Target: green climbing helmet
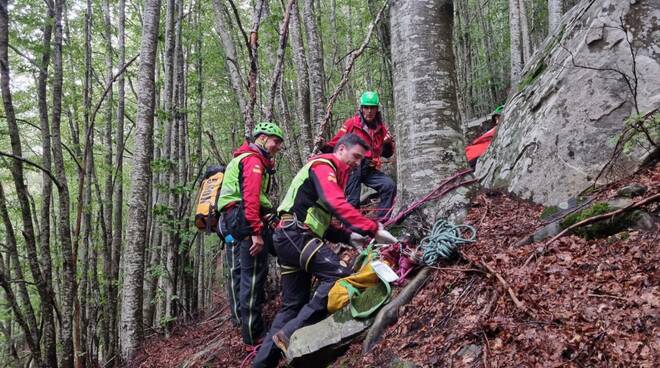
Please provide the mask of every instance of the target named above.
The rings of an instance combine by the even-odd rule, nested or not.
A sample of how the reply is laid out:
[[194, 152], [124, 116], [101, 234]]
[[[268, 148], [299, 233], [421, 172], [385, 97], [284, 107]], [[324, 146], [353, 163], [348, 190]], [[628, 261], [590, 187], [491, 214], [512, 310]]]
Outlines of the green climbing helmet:
[[504, 108], [504, 105], [501, 105], [497, 107], [496, 108], [493, 112], [493, 115], [500, 114], [501, 114]]
[[363, 106], [379, 106], [379, 97], [376, 91], [367, 91], [362, 94], [362, 95], [360, 99], [360, 105]]
[[260, 134], [265, 134], [269, 136], [275, 136], [283, 140], [284, 140], [284, 135], [282, 130], [277, 124], [270, 122], [260, 122], [254, 127], [252, 134], [255, 138]]

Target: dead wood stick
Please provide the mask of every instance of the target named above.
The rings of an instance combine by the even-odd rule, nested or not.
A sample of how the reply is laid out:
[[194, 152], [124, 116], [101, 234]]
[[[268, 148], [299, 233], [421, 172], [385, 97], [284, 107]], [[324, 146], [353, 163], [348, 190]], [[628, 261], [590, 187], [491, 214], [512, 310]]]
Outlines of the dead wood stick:
[[507, 292], [518, 309], [519, 309], [533, 317], [536, 317], [533, 311], [526, 306], [521, 300], [519, 300], [517, 296], [508, 283], [501, 275], [485, 262], [482, 259], [481, 265], [491, 274], [495, 276], [502, 285]]
[[445, 267], [427, 266], [429, 267], [437, 270], [446, 271], [465, 272], [478, 272], [483, 273], [485, 272], [481, 269], [475, 268], [457, 268]]
[[417, 293], [423, 286], [428, 278], [431, 270], [429, 267], [424, 267], [419, 272], [408, 284], [395, 299], [381, 309], [377, 315], [364, 340], [362, 347], [362, 353], [365, 354], [371, 350], [379, 340], [385, 330], [398, 319], [398, 312], [400, 307], [408, 303]]
[[489, 341], [484, 331], [482, 329], [482, 334], [485, 344], [484, 354], [482, 355], [484, 368], [490, 368], [489, 359], [488, 355], [489, 357], [490, 350]]
[[586, 294], [591, 297], [595, 297], [610, 298], [624, 301], [628, 301], [628, 299], [627, 298], [613, 295], [605, 294], [600, 294], [588, 293], [590, 294]]
[[604, 219], [616, 216], [632, 209], [640, 207], [646, 204], [654, 202], [660, 199], [660, 193], [657, 193], [639, 201], [631, 203], [631, 204], [623, 208], [603, 214], [587, 218], [568, 227], [544, 244], [541, 248], [539, 252], [533, 252], [528, 258], [523, 265], [524, 268], [538, 253], [543, 254], [548, 245], [549, 245], [558, 239], [562, 237], [568, 232], [578, 227]]
[[595, 216], [585, 219], [570, 226], [565, 229], [557, 235], [544, 244], [544, 248], [555, 241], [563, 236], [568, 232], [577, 227], [598, 221], [609, 217], [613, 217], [634, 208], [636, 208], [655, 201], [660, 199], [660, 192], [655, 194], [637, 202], [634, 202], [627, 206], [623, 208], [603, 214]]

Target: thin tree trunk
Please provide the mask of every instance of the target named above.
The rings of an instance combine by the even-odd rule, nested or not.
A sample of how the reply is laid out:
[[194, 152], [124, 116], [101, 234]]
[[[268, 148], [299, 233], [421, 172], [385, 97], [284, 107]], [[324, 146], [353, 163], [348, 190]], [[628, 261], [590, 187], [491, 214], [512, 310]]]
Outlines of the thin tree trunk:
[[[91, 238], [92, 234], [92, 175], [94, 162], [92, 150], [90, 149], [89, 158], [86, 162], [85, 175], [88, 179], [84, 185], [83, 206], [83, 214], [81, 231], [83, 248], [80, 257], [82, 268], [81, 278], [78, 290], [79, 300], [78, 333], [79, 339], [76, 351], [80, 353], [79, 361], [76, 364], [80, 366], [86, 365], [89, 353], [86, 349], [87, 345], [88, 332], [87, 328], [89, 320], [87, 320], [89, 295], [89, 284], [90, 254], [92, 246]], [[89, 129], [86, 125], [85, 130]]]
[[[32, 352], [35, 365], [40, 363], [39, 349], [38, 342], [33, 339], [32, 335], [18, 304], [15, 296], [11, 287], [9, 276], [5, 273], [4, 262], [0, 254], [0, 287], [5, 290], [5, 300], [9, 305], [13, 312], [16, 321], [25, 333], [25, 339], [31, 352]], [[0, 8], [4, 6], [6, 7], [6, 3], [4, 4], [0, 3]], [[1, 9], [0, 9], [0, 13], [5, 12]], [[0, 29], [2, 29], [1, 25]]]
[[247, 86], [248, 98], [247, 105], [244, 112], [245, 126], [245, 136], [250, 137], [255, 124], [254, 121], [254, 108], [257, 100], [256, 91], [258, 83], [258, 32], [265, 6], [265, 0], [258, 0], [255, 4], [252, 19], [252, 27], [249, 34], [248, 49], [250, 68], [249, 67]]
[[[199, 163], [197, 170], [199, 173], [203, 168], [202, 133], [204, 129], [202, 117], [202, 110], [204, 105], [203, 62], [202, 54], [203, 50], [203, 45], [200, 26], [201, 10], [201, 1], [196, 1], [196, 27], [198, 34], [195, 44], [195, 70], [197, 78], [196, 82], [196, 93], [197, 97], [196, 104], [196, 142], [195, 161]], [[201, 311], [205, 309], [204, 288], [205, 270], [204, 237], [200, 235], [197, 239], [197, 282], [195, 288], [197, 291], [197, 310]]]
[[75, 264], [71, 238], [69, 193], [62, 148], [61, 125], [62, 90], [63, 71], [62, 64], [62, 19], [64, 4], [64, 0], [55, 0], [55, 25], [53, 57], [53, 67], [54, 73], [52, 91], [53, 95], [52, 114], [52, 130], [53, 160], [56, 177], [62, 188], [58, 191], [59, 205], [59, 235], [62, 252], [63, 263], [61, 289], [61, 311], [62, 317], [60, 331], [60, 342], [62, 354], [61, 367], [66, 368], [73, 367], [74, 356], [73, 335], [73, 314], [75, 295]]
[[315, 130], [315, 136], [321, 135], [320, 124], [324, 117], [324, 107], [326, 106], [325, 89], [325, 75], [323, 63], [323, 51], [314, 12], [313, 6], [314, 0], [305, 0], [303, 17], [307, 33], [307, 44], [308, 48], [307, 59], [309, 79], [309, 85], [311, 108], [311, 120]]
[[[78, 250], [81, 236], [83, 217], [91, 223], [91, 215], [86, 205], [92, 199], [87, 197], [87, 190], [91, 194], [91, 180], [94, 132], [91, 114], [92, 82], [92, 50], [91, 39], [93, 10], [91, 0], [86, 0], [85, 25], [84, 29], [85, 39], [85, 74], [83, 92], [83, 114], [85, 137], [83, 153], [83, 171], [79, 171], [79, 183], [75, 226], [73, 236], [73, 269], [77, 269]], [[81, 284], [82, 288], [76, 288], [82, 292], [77, 294], [78, 298], [75, 298], [73, 327], [74, 341], [74, 366], [78, 368], [82, 366], [81, 358], [85, 356], [81, 350], [85, 345], [84, 338], [85, 328], [83, 318], [84, 311], [86, 279], [87, 275], [83, 272]], [[83, 271], [87, 265], [87, 261], [83, 258]], [[76, 279], [74, 273], [74, 284]]]
[[[119, 76], [117, 88], [118, 97], [117, 104], [116, 146], [117, 144], [115, 163], [116, 177], [113, 185], [115, 205], [113, 209], [114, 213], [111, 250], [112, 248], [112, 257], [110, 263], [110, 279], [108, 283], [108, 291], [107, 314], [103, 317], [108, 319], [109, 329], [106, 345], [106, 362], [112, 360], [117, 363], [116, 357], [118, 344], [117, 315], [117, 288], [122, 241], [123, 229], [123, 167], [124, 137], [125, 95], [125, 85], [124, 72]], [[125, 49], [125, 0], [119, 0], [118, 47], [119, 56], [118, 65], [126, 64]]]
[[297, 2], [292, 10], [290, 24], [292, 50], [293, 62], [296, 73], [296, 95], [297, 97], [296, 110], [300, 128], [302, 141], [300, 145], [302, 149], [301, 154], [303, 158], [308, 157], [311, 152], [313, 141], [312, 128], [310, 114], [310, 88], [309, 83], [308, 68], [306, 60], [304, 44], [302, 37], [301, 25]]
[[273, 121], [273, 116], [274, 104], [278, 85], [282, 72], [287, 42], [289, 23], [292, 8], [295, 4], [295, 0], [288, 0], [288, 2], [285, 9], [284, 18], [280, 27], [279, 35], [280, 34], [275, 65], [272, 74], [265, 120], [268, 121]]
[[[41, 301], [43, 321], [43, 342], [44, 346], [43, 357], [44, 363], [51, 367], [57, 368], [57, 342], [53, 310], [54, 304], [54, 298], [52, 282], [52, 265], [50, 245], [50, 218], [52, 194], [52, 183], [47, 173], [42, 173], [42, 205], [40, 215], [42, 219], [40, 232], [41, 268], [48, 293], [47, 297]], [[48, 119], [47, 90], [48, 69], [50, 62], [50, 53], [52, 34], [52, 22], [54, 18], [54, 5], [52, 0], [46, 1], [47, 9], [46, 19], [44, 23], [41, 64], [37, 82], [37, 90], [40, 121], [42, 148], [42, 166], [47, 170], [51, 171], [51, 148], [50, 125]]]
[[[87, 322], [87, 344], [85, 348], [87, 353], [86, 356], [86, 366], [93, 367], [98, 361], [98, 340], [96, 322], [99, 306], [99, 299], [100, 295], [99, 290], [99, 284], [97, 275], [97, 261], [98, 257], [97, 248], [92, 245], [89, 257], [89, 279], [88, 283], [89, 287], [87, 294], [88, 301], [89, 301], [86, 318]], [[103, 220], [99, 220], [96, 224], [103, 223]], [[98, 217], [102, 217], [100, 213]]]
[[153, 130], [155, 95], [155, 59], [157, 48], [158, 25], [160, 16], [160, 0], [146, 0], [143, 16], [143, 29], [140, 53], [141, 60], [138, 75], [138, 86], [141, 93], [138, 97], [137, 129], [135, 139], [134, 164], [131, 176], [132, 187], [129, 197], [129, 217], [132, 221], [128, 223], [124, 267], [125, 274], [123, 281], [123, 299], [121, 305], [121, 347], [122, 357], [126, 362], [135, 354], [142, 340], [142, 296], [144, 272], [144, 256], [148, 206], [148, 193], [151, 182], [151, 160], [153, 153]]
[[[10, 74], [8, 52], [8, 37], [9, 27], [8, 4], [6, 0], [0, 0], [0, 86], [5, 114], [10, 138], [12, 154], [18, 157], [22, 157], [22, 150], [19, 132], [16, 120], [10, 88]], [[28, 195], [28, 190], [25, 184], [22, 161], [13, 159], [10, 163], [10, 167], [20, 205], [23, 225], [23, 235], [25, 240], [29, 263], [33, 278], [42, 293], [45, 287], [38, 261], [36, 247], [36, 242]], [[40, 335], [36, 325], [36, 319], [31, 307], [29, 307], [25, 329], [26, 335], [29, 335], [29, 339], [35, 343], [30, 346], [35, 364], [40, 365], [42, 358], [39, 345]], [[5, 290], [9, 296], [12, 291]], [[28, 299], [26, 307], [30, 304]]]
[[550, 34], [559, 24], [561, 20], [562, 12], [562, 0], [548, 0], [548, 30]]
[[281, 111], [282, 124], [286, 132], [286, 135], [291, 149], [285, 151], [293, 165], [293, 169], [302, 167], [307, 156], [303, 156], [304, 152], [303, 146], [300, 141], [300, 134], [294, 134], [295, 130], [292, 125], [287, 101], [284, 90], [284, 76], [282, 75], [279, 77], [282, 79], [278, 87], [277, 93]]
[[510, 39], [510, 44], [511, 66], [510, 75], [511, 87], [514, 88], [520, 79], [523, 65], [523, 57], [521, 51], [521, 42], [520, 19], [520, 9], [518, 0], [509, 0], [509, 17]]
[[532, 50], [532, 45], [531, 45], [527, 13], [525, 4], [525, 0], [519, 0], [520, 24], [520, 29], [522, 41], [523, 57], [523, 66], [528, 62], [531, 56]]
[[[108, 281], [106, 289], [107, 301], [105, 308], [103, 345], [105, 353], [109, 347], [110, 341], [109, 331], [113, 312], [111, 305], [111, 287], [109, 286], [112, 282], [112, 246], [113, 238], [112, 234], [114, 230], [112, 226], [113, 218], [113, 175], [114, 171], [112, 156], [113, 147], [112, 136], [113, 112], [113, 92], [111, 88], [106, 97], [105, 124], [105, 146], [106, 150], [105, 165], [108, 172], [105, 182], [105, 190], [103, 200], [104, 207], [103, 215], [104, 219], [103, 244], [103, 269]], [[103, 10], [105, 46], [106, 86], [112, 85], [113, 80], [113, 62], [112, 29], [110, 7], [109, 0], [103, 0]], [[121, 202], [117, 202], [116, 206], [121, 208]], [[117, 156], [121, 155], [122, 151], [117, 151]]]
[[497, 93], [494, 82], [497, 78], [494, 68], [495, 63], [493, 61], [494, 50], [492, 36], [486, 25], [486, 21], [482, 7], [478, 6], [476, 8], [477, 16], [481, 30], [484, 36], [483, 38], [486, 60], [486, 66], [489, 73], [488, 80], [489, 89], [491, 97], [490, 99], [491, 105], [497, 104], [498, 102]]
[[[18, 280], [25, 280], [21, 266], [21, 263], [17, 247], [17, 242], [13, 226], [10, 219], [6, 204], [6, 198], [4, 192], [4, 188], [0, 182], [0, 217], [4, 225], [6, 245], [7, 249], [8, 261], [13, 267], [7, 267], [6, 276], [9, 281], [11, 280], [10, 271], [13, 271], [14, 277]], [[26, 321], [26, 330], [23, 332], [33, 341], [37, 342], [37, 334], [38, 330], [34, 311], [25, 282], [18, 282], [17, 286], [22, 312], [20, 317]], [[38, 354], [41, 352], [32, 350], [32, 354]]]
[[238, 59], [235, 46], [231, 36], [227, 22], [225, 17], [226, 9], [220, 0], [213, 0], [215, 30], [218, 34], [222, 45], [225, 57], [225, 68], [228, 72], [231, 87], [236, 97], [239, 108], [242, 114], [246, 109], [247, 104], [244, 93], [243, 81], [240, 72]]

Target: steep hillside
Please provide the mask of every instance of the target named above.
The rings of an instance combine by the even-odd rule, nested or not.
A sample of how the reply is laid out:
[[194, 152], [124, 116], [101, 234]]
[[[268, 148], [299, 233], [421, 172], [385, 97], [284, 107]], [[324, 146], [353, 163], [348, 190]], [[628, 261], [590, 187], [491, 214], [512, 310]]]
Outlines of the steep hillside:
[[[369, 354], [361, 355], [362, 345], [358, 340], [332, 366], [341, 367], [450, 366], [454, 367], [559, 366], [575, 367], [598, 366], [652, 367], [659, 357], [657, 349], [659, 296], [657, 266], [660, 261], [657, 203], [645, 207], [656, 219], [655, 230], [629, 230], [604, 239], [587, 240], [571, 235], [563, 237], [549, 245], [539, 257], [532, 256], [543, 243], [537, 243], [516, 247], [516, 243], [542, 225], [541, 206], [500, 193], [483, 191], [476, 196], [467, 219], [478, 228], [478, 242], [462, 248], [462, 260], [439, 266], [413, 301], [400, 310], [398, 322], [387, 330], [382, 339]], [[178, 327], [171, 338], [151, 337], [134, 366], [143, 367], [216, 366], [237, 367], [244, 363], [249, 353], [241, 343], [239, 331], [227, 320], [225, 300], [218, 294], [218, 307], [210, 316], [193, 324]], [[637, 182], [647, 187], [646, 197], [660, 193], [660, 165], [656, 164], [625, 180], [601, 189], [595, 196], [599, 199], [611, 198], [621, 186]], [[269, 321], [280, 303], [276, 298], [269, 301], [265, 309]]]

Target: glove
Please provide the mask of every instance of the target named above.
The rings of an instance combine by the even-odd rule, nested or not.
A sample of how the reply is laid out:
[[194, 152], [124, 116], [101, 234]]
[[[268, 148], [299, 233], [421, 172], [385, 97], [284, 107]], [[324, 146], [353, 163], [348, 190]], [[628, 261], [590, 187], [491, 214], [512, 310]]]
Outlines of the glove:
[[355, 247], [358, 248], [364, 247], [368, 244], [369, 240], [367, 237], [351, 231], [350, 236], [350, 244]]
[[383, 223], [379, 223], [379, 229], [375, 235], [375, 239], [377, 243], [382, 244], [393, 244], [398, 242], [398, 239], [391, 234], [391, 233], [384, 229]]

